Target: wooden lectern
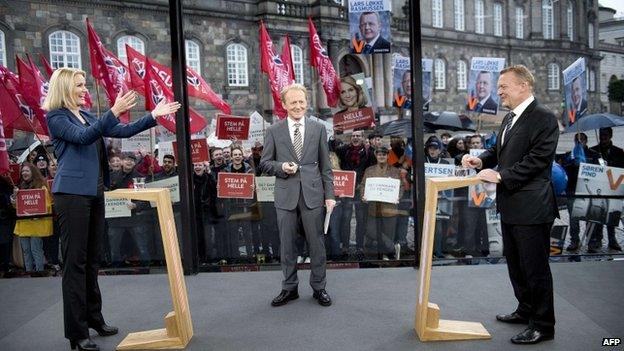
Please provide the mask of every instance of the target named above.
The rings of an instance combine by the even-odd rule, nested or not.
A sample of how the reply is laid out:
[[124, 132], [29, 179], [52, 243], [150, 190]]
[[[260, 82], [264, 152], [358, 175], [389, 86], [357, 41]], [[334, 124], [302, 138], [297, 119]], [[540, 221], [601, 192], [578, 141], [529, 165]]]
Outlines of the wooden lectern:
[[120, 189], [106, 193], [106, 197], [150, 201], [156, 203], [163, 244], [174, 311], [168, 313], [165, 317], [165, 328], [139, 332], [131, 333], [117, 346], [117, 350], [152, 349], [184, 349], [194, 334], [182, 266], [180, 253], [170, 197], [170, 189], [153, 188], [151, 189]]
[[474, 339], [488, 339], [492, 337], [481, 323], [449, 320], [440, 320], [440, 310], [437, 304], [429, 303], [429, 296], [436, 218], [437, 200], [439, 191], [479, 184], [481, 181], [475, 177], [468, 178], [458, 177], [442, 177], [440, 178], [429, 178], [426, 182], [426, 199], [421, 242], [421, 250], [417, 304], [415, 320], [415, 329], [421, 341], [465, 340]]

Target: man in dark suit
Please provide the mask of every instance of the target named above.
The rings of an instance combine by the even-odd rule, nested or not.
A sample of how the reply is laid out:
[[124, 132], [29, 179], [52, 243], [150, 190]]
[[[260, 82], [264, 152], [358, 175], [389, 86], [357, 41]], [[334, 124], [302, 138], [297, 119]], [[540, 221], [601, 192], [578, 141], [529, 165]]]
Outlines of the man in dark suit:
[[491, 114], [496, 114], [498, 107], [498, 102], [493, 98], [491, 94], [493, 86], [492, 79], [492, 73], [488, 71], [480, 71], [477, 75], [475, 83], [474, 95], [478, 101], [473, 109], [468, 108], [468, 110], [473, 110], [476, 112]]
[[381, 23], [379, 15], [377, 12], [363, 12], [360, 17], [359, 24], [360, 33], [365, 41], [365, 44], [362, 52], [363, 54], [386, 53], [390, 52], [391, 43], [380, 35], [381, 29]]
[[573, 105], [569, 109], [574, 111], [575, 121], [582, 117], [586, 114], [587, 110], [587, 104], [588, 106], [587, 99], [583, 98], [583, 94], [584, 90], [583, 91], [582, 85], [581, 76], [578, 76], [572, 80], [572, 92], [571, 90], [572, 97], [572, 101]]
[[[511, 338], [511, 342], [517, 344], [530, 344], [554, 338], [554, 313], [552, 277], [549, 266], [550, 231], [554, 220], [558, 215], [554, 190], [551, 180], [551, 165], [554, 159], [558, 138], [558, 126], [554, 114], [544, 106], [537, 103], [533, 95], [534, 77], [524, 65], [517, 65], [502, 70], [498, 85], [498, 92], [503, 106], [511, 110], [504, 118], [496, 145], [487, 150], [478, 157], [467, 155], [463, 157], [462, 164], [466, 167], [481, 169], [478, 176], [481, 180], [497, 184], [497, 208], [501, 215], [504, 251], [507, 261], [510, 279], [519, 305], [511, 314], [496, 315], [497, 320], [502, 322], [529, 325], [524, 331]], [[491, 169], [497, 166], [498, 171]]]
[[[331, 299], [325, 289], [326, 283], [326, 257], [323, 234], [324, 212], [323, 204], [330, 213], [335, 205], [332, 174], [325, 126], [304, 116], [307, 106], [306, 88], [299, 84], [293, 84], [284, 88], [281, 93], [281, 100], [289, 116], [266, 129], [265, 144], [259, 167], [267, 174], [276, 176], [274, 202], [276, 209], [280, 241], [281, 264], [284, 277], [280, 294], [272, 300], [272, 306], [280, 306], [298, 298], [297, 256], [296, 241], [298, 235], [304, 234], [308, 245], [311, 262], [310, 284], [314, 291], [313, 297], [323, 306], [331, 306]], [[302, 223], [303, 234], [297, 231]]]

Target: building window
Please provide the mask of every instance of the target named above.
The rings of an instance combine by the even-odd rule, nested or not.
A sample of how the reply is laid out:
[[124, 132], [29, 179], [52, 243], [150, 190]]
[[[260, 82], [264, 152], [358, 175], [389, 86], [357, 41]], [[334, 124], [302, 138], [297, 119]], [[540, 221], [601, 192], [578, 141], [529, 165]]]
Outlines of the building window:
[[589, 48], [594, 48], [594, 27], [593, 23], [589, 23], [588, 28], [588, 40]]
[[438, 28], [442, 28], [443, 26], [443, 0], [433, 0], [432, 3], [432, 26]]
[[479, 34], [483, 34], [485, 32], [484, 29], [484, 1], [482, 0], [476, 0], [475, 3], [475, 32]]
[[517, 39], [523, 39], [524, 37], [524, 9], [521, 7], [516, 7], [516, 11], [515, 14], [516, 20], [515, 35]]
[[5, 35], [3, 31], [0, 31], [0, 65], [7, 67], [6, 50], [6, 46]]
[[244, 86], [248, 86], [248, 80], [247, 49], [241, 44], [229, 44], [226, 49], [227, 61], [228, 84], [231, 86], [236, 86], [240, 87]]
[[129, 35], [124, 35], [117, 40], [117, 48], [118, 58], [123, 62], [127, 64], [126, 44], [143, 55], [145, 54], [145, 45], [143, 41], [139, 38], [135, 36]]
[[194, 41], [190, 40], [185, 40], [186, 60], [187, 67], [191, 68], [201, 76], [200, 50], [200, 46]]
[[461, 60], [460, 60], [458, 61], [457, 62], [457, 89], [460, 90], [466, 90], [467, 88], [467, 65], [465, 61]]
[[553, 5], [552, 0], [543, 0], [542, 5], [542, 13], [543, 35], [544, 39], [554, 39], [553, 24]]
[[567, 23], [567, 34], [570, 41], [574, 40], [573, 32], [574, 18], [574, 12], [573, 5], [571, 1], [568, 1], [567, 12], [566, 11]]
[[291, 45], [291, 50], [292, 60], [295, 78], [295, 82], [300, 84], [304, 84], [303, 73], [303, 52], [300, 47], [295, 45]]
[[454, 0], [454, 22], [455, 30], [462, 31], [466, 30], [465, 29], [464, 10], [464, 0]]
[[437, 90], [442, 90], [446, 88], [446, 81], [445, 62], [441, 59], [435, 59], [434, 66], [434, 72], [435, 76], [434, 77], [435, 82], [434, 83], [434, 88]]
[[81, 60], [80, 41], [78, 36], [68, 31], [60, 30], [62, 31], [56, 31], [50, 34], [49, 38], [50, 58], [50, 63], [53, 68], [56, 69], [60, 67], [65, 67], [81, 69]]
[[595, 72], [596, 71], [592, 69], [590, 70], [589, 71], [589, 91], [594, 92], [596, 89], [596, 83], [595, 78], [596, 80]]
[[548, 90], [559, 90], [560, 88], [560, 72], [559, 65], [555, 63], [552, 63], [548, 64]]
[[494, 35], [497, 36], [501, 36], [503, 35], [502, 14], [502, 4], [498, 3], [494, 3]]
[[624, 46], [624, 38], [617, 38], [615, 39], [617, 44], [617, 45], [622, 46]]

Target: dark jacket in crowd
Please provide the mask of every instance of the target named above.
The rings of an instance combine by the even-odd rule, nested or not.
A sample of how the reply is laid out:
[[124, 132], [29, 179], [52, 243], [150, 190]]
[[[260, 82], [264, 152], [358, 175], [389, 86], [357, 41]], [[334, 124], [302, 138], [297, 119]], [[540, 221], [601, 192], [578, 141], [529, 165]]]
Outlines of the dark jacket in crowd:
[[606, 161], [607, 165], [613, 167], [624, 168], [624, 149], [617, 147], [610, 142], [607, 146], [603, 146], [599, 144], [592, 147], [590, 149], [596, 152]]
[[[568, 178], [566, 190], [566, 195], [573, 195], [575, 194], [578, 178], [579, 164], [578, 160], [572, 158], [572, 151], [566, 153], [564, 157], [562, 166], [564, 169]], [[585, 163], [594, 164], [598, 164], [598, 160], [601, 156], [596, 152], [586, 146], [583, 148], [585, 156]]]
[[357, 147], [352, 145], [351, 143], [344, 143], [338, 140], [330, 139], [329, 145], [330, 147], [330, 151], [334, 151], [337, 155], [340, 161], [340, 169], [347, 171], [356, 171], [356, 185], [360, 183], [364, 174], [364, 172], [368, 167], [376, 162], [373, 150], [373, 148], [365, 148], [363, 144]]
[[221, 215], [218, 210], [217, 203], [217, 196], [216, 181], [210, 174], [206, 173], [202, 174], [201, 176], [194, 173], [193, 178], [195, 205], [197, 210], [196, 213], [198, 216], [208, 216], [212, 223], [222, 216]]

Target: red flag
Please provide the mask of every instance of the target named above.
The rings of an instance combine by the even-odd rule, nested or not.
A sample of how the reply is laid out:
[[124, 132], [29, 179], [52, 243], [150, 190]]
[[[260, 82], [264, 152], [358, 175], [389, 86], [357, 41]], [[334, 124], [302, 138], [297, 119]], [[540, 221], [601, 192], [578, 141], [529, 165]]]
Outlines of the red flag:
[[41, 107], [48, 91], [48, 84], [43, 82], [43, 77], [37, 68], [33, 66], [29, 56], [28, 58], [30, 64], [27, 64], [18, 57], [16, 55], [16, 65], [18, 70], [19, 82], [18, 90], [21, 94], [25, 101], [31, 108], [34, 112], [36, 118], [39, 123], [40, 124], [45, 135], [49, 135], [45, 118], [45, 112]]
[[128, 65], [131, 81], [131, 87], [145, 97], [145, 90], [143, 80], [145, 77], [145, 56], [144, 56], [133, 48], [130, 45], [126, 44], [126, 50]]
[[324, 89], [327, 99], [328, 105], [331, 107], [335, 107], [339, 101], [340, 93], [340, 79], [336, 73], [331, 61], [327, 54], [326, 50], [323, 46], [321, 42], [311, 18], [309, 18], [310, 46], [310, 54], [311, 66], [315, 67]]
[[231, 108], [227, 102], [226, 102], [214, 92], [208, 83], [195, 71], [191, 68], [187, 66], [186, 70], [187, 84], [187, 88], [188, 94], [208, 102], [220, 110], [227, 114], [231, 114]]
[[[260, 29], [260, 42], [261, 64], [261, 71], [267, 74], [268, 76], [274, 103], [274, 114], [282, 119], [287, 116], [287, 112], [283, 107], [281, 100], [280, 93], [283, 88], [293, 83], [292, 63], [290, 67], [285, 64], [282, 57], [281, 57], [275, 53], [274, 46], [270, 37], [262, 21], [261, 20]], [[289, 46], [287, 51], [290, 51]]]
[[[131, 84], [130, 75], [126, 66], [112, 53], [105, 48], [95, 31], [90, 24], [88, 18], [86, 22], [88, 34], [88, 40], [92, 74], [95, 79], [102, 84], [106, 93], [110, 106], [114, 105], [117, 95], [121, 91], [123, 95], [130, 90], [129, 87]], [[129, 122], [130, 118], [129, 112], [125, 112], [119, 119], [125, 123]]]
[[7, 147], [4, 134], [3, 121], [2, 113], [0, 111], [0, 174], [6, 174], [9, 170], [9, 159]]
[[289, 79], [290, 77], [291, 82], [294, 82], [295, 80], [294, 63], [293, 65], [291, 50], [291, 45], [290, 40], [288, 35], [287, 34], [284, 38], [284, 43], [283, 45], [281, 57], [282, 61], [286, 67], [287, 70], [290, 74]]
[[39, 122], [35, 117], [35, 112], [26, 102], [19, 90], [19, 81], [18, 77], [4, 66], [0, 66], [0, 111], [2, 111], [4, 120], [4, 127], [7, 129], [16, 129], [29, 132], [33, 132], [33, 127], [36, 134], [44, 135], [44, 131]]
[[40, 54], [40, 60], [43, 65], [44, 66], [49, 78], [53, 74], [54, 70], [48, 61], [43, 54]]
[[[152, 66], [154, 64], [152, 60], [146, 57], [145, 67], [144, 84], [146, 88], [146, 109], [152, 111], [163, 98], [168, 102], [174, 101], [174, 95], [161, 76], [158, 75]], [[189, 107], [189, 115], [190, 133], [197, 133], [206, 127], [206, 122], [205, 118], [193, 109]], [[158, 117], [158, 122], [165, 128], [173, 133], [176, 133], [176, 125], [175, 114], [172, 114], [164, 116]]]

